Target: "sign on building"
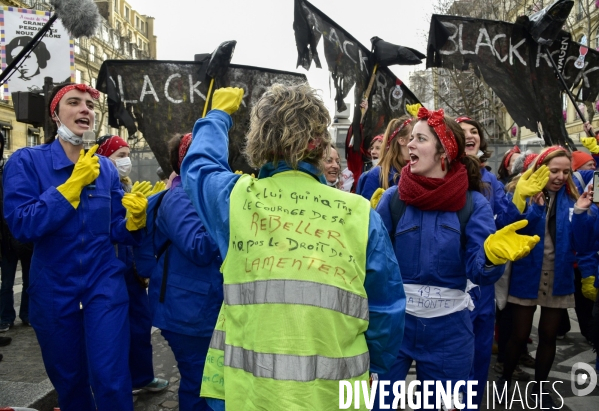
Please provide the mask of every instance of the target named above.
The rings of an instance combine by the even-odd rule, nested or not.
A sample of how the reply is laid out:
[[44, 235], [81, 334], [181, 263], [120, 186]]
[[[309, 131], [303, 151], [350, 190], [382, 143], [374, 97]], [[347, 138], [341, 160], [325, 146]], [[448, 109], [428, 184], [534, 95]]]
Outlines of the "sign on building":
[[[3, 99], [8, 100], [12, 92], [43, 90], [44, 77], [52, 77], [55, 84], [67, 81], [74, 81], [74, 55], [73, 42], [61, 22], [57, 20], [52, 26], [50, 30], [41, 40], [27, 57], [23, 59], [17, 69], [3, 86]], [[50, 18], [52, 12], [9, 7], [0, 7], [0, 50], [3, 71], [19, 53], [27, 45]]]

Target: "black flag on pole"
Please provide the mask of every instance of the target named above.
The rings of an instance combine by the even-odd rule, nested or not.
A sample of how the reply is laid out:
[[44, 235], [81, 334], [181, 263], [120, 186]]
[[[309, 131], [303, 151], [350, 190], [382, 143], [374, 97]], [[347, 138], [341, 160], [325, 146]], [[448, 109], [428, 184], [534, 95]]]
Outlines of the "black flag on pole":
[[[152, 60], [144, 61], [109, 60], [104, 62], [101, 68], [97, 83], [97, 89], [107, 94], [109, 105], [109, 124], [113, 127], [126, 126], [130, 135], [139, 130], [147, 141], [161, 167], [169, 175], [171, 169], [168, 157], [167, 141], [174, 136], [191, 132], [196, 120], [201, 117], [210, 80], [204, 81], [198, 80], [203, 64], [207, 64], [208, 58], [203, 62], [161, 61]], [[247, 163], [242, 153], [245, 142], [245, 135], [249, 125], [250, 110], [267, 88], [276, 83], [291, 85], [306, 83], [307, 79], [303, 74], [280, 71], [263, 68], [230, 64], [226, 72], [220, 77], [216, 78], [214, 89], [231, 86], [243, 88], [245, 93], [239, 110], [233, 114], [234, 125], [229, 132], [229, 163], [232, 169], [247, 172], [254, 172]]]
[[[535, 42], [524, 25], [465, 17], [438, 15], [432, 16], [428, 42], [427, 67], [465, 70], [471, 68], [489, 85], [501, 100], [516, 123], [538, 133], [540, 123], [547, 144], [574, 145], [566, 132], [562, 111], [561, 87], [549, 60], [542, 49], [542, 45]], [[599, 52], [585, 47], [573, 41], [569, 32], [561, 31], [549, 49], [569, 88], [578, 89], [583, 101], [595, 101], [599, 92]]]

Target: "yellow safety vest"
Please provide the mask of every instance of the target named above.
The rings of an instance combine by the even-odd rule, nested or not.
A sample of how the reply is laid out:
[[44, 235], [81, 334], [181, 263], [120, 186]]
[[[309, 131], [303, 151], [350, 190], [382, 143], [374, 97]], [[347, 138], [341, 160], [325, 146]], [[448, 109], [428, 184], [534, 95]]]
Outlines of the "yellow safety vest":
[[227, 256], [221, 268], [224, 279], [224, 302], [210, 346], [203, 375], [201, 396], [224, 399], [228, 410], [326, 410], [339, 409], [339, 380], [357, 381], [369, 379], [369, 354], [364, 334], [368, 327], [369, 309], [364, 285], [370, 204], [364, 198], [325, 186], [306, 173], [298, 171], [285, 171], [263, 180], [243, 175], [234, 187], [230, 199], [230, 241]]

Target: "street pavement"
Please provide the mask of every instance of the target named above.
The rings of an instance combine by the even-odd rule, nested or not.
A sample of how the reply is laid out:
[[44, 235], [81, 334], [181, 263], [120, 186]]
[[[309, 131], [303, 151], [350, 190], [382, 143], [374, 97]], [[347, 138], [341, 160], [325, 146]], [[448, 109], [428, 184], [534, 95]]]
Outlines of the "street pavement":
[[[56, 394], [45, 372], [39, 346], [32, 327], [23, 325], [18, 318], [14, 326], [7, 332], [0, 335], [12, 337], [13, 341], [9, 346], [0, 347], [0, 352], [5, 356], [0, 363], [0, 408], [8, 406], [34, 408], [40, 411], [52, 411], [58, 404]], [[588, 364], [594, 368], [596, 355], [580, 334], [574, 310], [569, 310], [572, 329], [563, 340], [558, 341], [556, 357], [549, 378], [552, 383], [562, 381], [554, 385], [564, 400], [563, 411], [599, 411], [599, 387], [595, 387], [591, 394], [582, 397], [574, 396], [571, 386], [571, 372], [573, 364], [580, 362]], [[135, 411], [179, 411], [177, 394], [180, 377], [172, 351], [158, 329], [153, 329], [152, 338], [155, 376], [166, 379], [171, 383], [168, 389], [159, 393], [149, 393], [145, 392], [133, 397]], [[519, 402], [517, 394], [509, 407], [493, 404], [491, 399], [484, 398], [481, 410], [527, 410], [526, 402]], [[21, 293], [21, 272], [18, 270], [15, 285], [15, 309], [18, 309]], [[534, 358], [537, 339], [537, 328], [533, 327], [532, 335], [533, 343], [528, 346]], [[489, 381], [495, 381], [498, 377], [492, 369], [495, 359], [494, 355], [489, 373]], [[415, 367], [411, 367], [408, 381], [415, 379]], [[561, 400], [553, 393], [554, 399], [559, 407]], [[520, 391], [525, 392], [524, 383], [519, 384]], [[533, 369], [522, 368], [532, 375]], [[538, 321], [538, 309], [535, 325]]]

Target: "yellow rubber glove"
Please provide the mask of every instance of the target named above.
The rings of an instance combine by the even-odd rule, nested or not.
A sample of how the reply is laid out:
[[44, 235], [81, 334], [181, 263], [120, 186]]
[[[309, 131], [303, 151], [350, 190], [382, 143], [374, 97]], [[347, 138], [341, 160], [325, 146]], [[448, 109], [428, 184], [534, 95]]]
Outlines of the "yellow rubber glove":
[[370, 200], [371, 207], [374, 209], [376, 209], [376, 207], [380, 201], [385, 191], [383, 188], [378, 188], [373, 194]]
[[212, 98], [212, 109], [216, 109], [224, 111], [230, 115], [237, 111], [241, 103], [245, 91], [241, 88], [225, 87], [227, 88], [222, 88], [215, 91]]
[[150, 196], [158, 193], [166, 189], [166, 185], [164, 182], [160, 181], [159, 181], [155, 183], [155, 184], [152, 188], [149, 195], [151, 195]]
[[597, 139], [594, 137], [581, 137], [580, 140], [585, 148], [586, 148], [593, 154], [599, 154], [599, 146], [597, 143]]
[[141, 182], [137, 181], [133, 184], [131, 191], [131, 193], [135, 193], [138, 192], [142, 193], [146, 198], [150, 195], [152, 188], [151, 184], [149, 181], [145, 181]]
[[544, 164], [535, 171], [532, 168], [526, 171], [520, 178], [517, 183], [512, 201], [521, 213], [524, 211], [526, 203], [526, 199], [542, 191], [549, 179], [550, 170]]
[[65, 183], [57, 187], [57, 189], [76, 210], [80, 202], [80, 197], [82, 189], [86, 186], [90, 184], [99, 176], [100, 172], [99, 157], [95, 156], [94, 155], [99, 145], [94, 145], [86, 154], [83, 149], [80, 151], [80, 155], [71, 175]]
[[495, 265], [499, 265], [504, 264], [508, 261], [515, 261], [524, 257], [529, 254], [531, 250], [540, 240], [538, 235], [531, 236], [518, 234], [515, 232], [527, 226], [528, 220], [521, 220], [504, 227], [495, 233], [490, 235], [484, 242], [484, 250], [489, 261]]
[[589, 276], [591, 277], [583, 278], [581, 279], [582, 285], [581, 291], [582, 291], [583, 296], [589, 299], [594, 302], [596, 299], [598, 290], [595, 288], [594, 284], [595, 280], [595, 276]]
[[136, 231], [146, 226], [146, 211], [148, 202], [145, 196], [141, 192], [135, 193], [126, 193], [123, 197], [122, 204], [127, 210], [128, 217], [126, 223], [126, 228], [130, 231]]

